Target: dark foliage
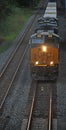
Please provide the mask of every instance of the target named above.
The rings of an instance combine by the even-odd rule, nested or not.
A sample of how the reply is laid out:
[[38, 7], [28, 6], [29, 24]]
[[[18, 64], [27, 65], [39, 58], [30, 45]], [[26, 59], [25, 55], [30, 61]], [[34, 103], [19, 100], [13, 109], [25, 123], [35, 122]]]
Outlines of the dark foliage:
[[20, 6], [28, 6], [28, 7], [32, 6], [33, 0], [16, 0], [16, 1], [19, 5]]
[[8, 0], [0, 0], [0, 19], [6, 16], [4, 15], [6, 14], [7, 15], [10, 11], [10, 5]]
[[0, 19], [4, 17], [5, 17], [5, 15], [9, 14], [11, 11], [11, 7], [12, 5], [16, 5], [22, 7], [20, 6], [28, 7], [32, 8], [37, 0], [0, 0]]

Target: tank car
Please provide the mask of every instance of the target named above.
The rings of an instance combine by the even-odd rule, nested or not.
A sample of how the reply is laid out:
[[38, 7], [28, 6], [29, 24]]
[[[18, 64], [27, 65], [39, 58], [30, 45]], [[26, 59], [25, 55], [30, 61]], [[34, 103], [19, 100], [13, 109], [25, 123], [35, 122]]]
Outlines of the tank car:
[[58, 35], [53, 33], [52, 31], [51, 34], [48, 30], [48, 32], [44, 32], [43, 31], [36, 33], [31, 36], [30, 41], [30, 65], [31, 75], [32, 79], [37, 80], [53, 80], [57, 79], [58, 74], [59, 58], [59, 37]]

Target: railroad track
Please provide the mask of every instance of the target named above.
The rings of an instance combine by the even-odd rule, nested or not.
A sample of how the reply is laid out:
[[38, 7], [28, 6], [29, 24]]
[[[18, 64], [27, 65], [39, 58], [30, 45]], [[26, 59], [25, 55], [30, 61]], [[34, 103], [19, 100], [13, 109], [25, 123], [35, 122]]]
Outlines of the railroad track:
[[19, 69], [20, 65], [23, 60], [25, 54], [29, 45], [28, 44], [29, 38], [33, 30], [34, 26], [34, 24], [35, 24], [38, 17], [38, 14], [37, 16], [35, 15], [31, 22], [30, 26], [28, 27], [27, 28], [27, 29], [22, 38], [20, 39], [16, 48], [9, 59], [7, 63], [0, 74], [0, 109], [1, 109], [4, 102], [6, 98], [11, 87], [17, 73]]
[[0, 73], [0, 110], [2, 108], [3, 104], [4, 103], [10, 89], [14, 80], [19, 69], [20, 65], [23, 60], [24, 56], [29, 45], [28, 44], [29, 38], [31, 34], [31, 32], [32, 34], [37, 20], [40, 15], [41, 14], [38, 15], [39, 10], [38, 9], [36, 15], [35, 13], [32, 19], [31, 20], [30, 24], [26, 29], [26, 30], [22, 36], [23, 37], [19, 39], [17, 46], [13, 52], [12, 53], [7, 62], [5, 66]]
[[[27, 27], [26, 33], [25, 31], [23, 36], [22, 34], [22, 38], [19, 39], [18, 44], [16, 48], [12, 54], [10, 58], [9, 56], [9, 59], [7, 63], [0, 74], [0, 113], [2, 116], [3, 109], [2, 109], [3, 107], [7, 96], [10, 91], [10, 89], [11, 89], [18, 71], [19, 71], [20, 66], [22, 66], [22, 63], [24, 60], [25, 55], [27, 50], [28, 50], [29, 46], [28, 44], [29, 38], [31, 34], [32, 33], [33, 33], [34, 26], [36, 22], [38, 17], [40, 17], [40, 14], [38, 13], [35, 15], [34, 15], [29, 27]], [[3, 128], [5, 128], [6, 124], [9, 119], [8, 117], [4, 120], [7, 122], [2, 124], [5, 124]]]
[[[44, 130], [42, 129], [49, 130], [54, 130], [55, 127], [55, 130], [57, 129], [57, 125], [56, 120], [57, 117], [56, 116], [57, 108], [56, 110], [57, 105], [56, 103], [57, 99], [56, 94], [56, 88], [55, 83], [43, 83], [33, 82], [32, 85], [33, 89], [34, 88], [32, 100], [30, 109], [29, 114], [29, 116], [27, 122], [25, 126], [26, 126], [25, 130]], [[20, 129], [22, 130], [24, 128]], [[54, 91], [53, 89], [54, 86]]]

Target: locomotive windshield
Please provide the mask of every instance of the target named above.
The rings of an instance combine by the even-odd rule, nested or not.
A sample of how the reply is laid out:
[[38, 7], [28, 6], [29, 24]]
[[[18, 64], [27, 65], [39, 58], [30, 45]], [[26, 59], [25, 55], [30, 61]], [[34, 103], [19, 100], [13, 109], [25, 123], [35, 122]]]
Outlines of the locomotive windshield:
[[33, 44], [39, 44], [44, 43], [44, 39], [42, 38], [33, 38], [32, 41]]
[[39, 34], [31, 38], [31, 46], [41, 44], [45, 43], [44, 42], [44, 36]]
[[51, 34], [47, 35], [43, 35], [45, 34], [41, 35], [37, 35], [32, 37], [31, 40], [31, 47], [38, 46], [36, 45], [42, 44], [46, 44], [46, 45], [50, 44], [50, 46], [54, 46], [54, 47], [58, 48], [58, 46], [59, 38]]

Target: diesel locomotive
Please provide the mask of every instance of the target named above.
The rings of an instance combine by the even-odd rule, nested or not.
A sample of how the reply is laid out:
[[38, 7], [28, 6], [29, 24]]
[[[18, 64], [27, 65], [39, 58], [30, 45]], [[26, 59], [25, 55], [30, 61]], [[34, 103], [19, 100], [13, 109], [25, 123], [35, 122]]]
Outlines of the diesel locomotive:
[[37, 25], [38, 25], [35, 30], [35, 33], [32, 35], [31, 36], [29, 41], [30, 45], [30, 70], [32, 79], [37, 80], [56, 80], [58, 75], [59, 65], [59, 42], [58, 27], [58, 23], [56, 7], [56, 2], [48, 2], [47, 9], [46, 7], [45, 13], [42, 17], [38, 19], [38, 21]]

